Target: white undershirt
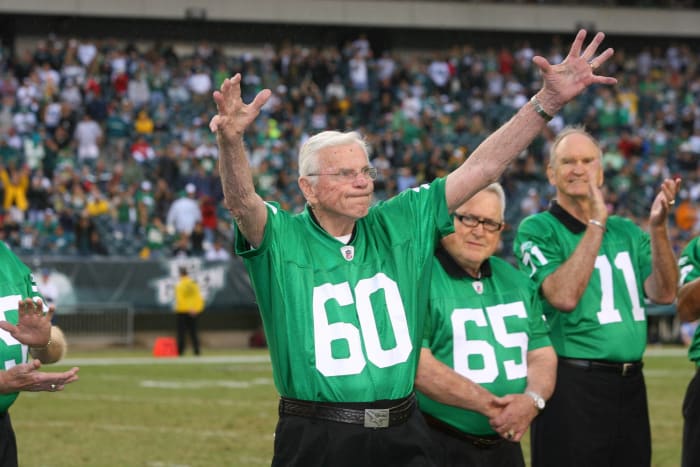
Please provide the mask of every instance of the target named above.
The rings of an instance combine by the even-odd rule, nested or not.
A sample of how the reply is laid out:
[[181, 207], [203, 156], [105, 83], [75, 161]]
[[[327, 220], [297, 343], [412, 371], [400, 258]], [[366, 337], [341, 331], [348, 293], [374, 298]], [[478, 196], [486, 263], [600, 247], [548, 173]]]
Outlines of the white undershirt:
[[352, 234], [348, 234], [343, 236], [337, 236], [333, 238], [337, 238], [336, 239], [344, 244], [346, 244], [350, 241]]

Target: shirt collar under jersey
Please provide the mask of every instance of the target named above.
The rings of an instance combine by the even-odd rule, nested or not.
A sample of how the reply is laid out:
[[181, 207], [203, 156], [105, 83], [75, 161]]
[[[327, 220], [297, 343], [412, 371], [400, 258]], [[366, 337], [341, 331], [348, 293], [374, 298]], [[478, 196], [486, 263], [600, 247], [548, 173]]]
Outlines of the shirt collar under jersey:
[[455, 262], [453, 258], [449, 254], [442, 246], [438, 246], [435, 251], [435, 255], [441, 265], [448, 275], [454, 278], [468, 278], [474, 280], [479, 280], [491, 277], [492, 275], [492, 270], [490, 264], [489, 258], [482, 262], [480, 269], [480, 277], [476, 278], [472, 276]]
[[584, 232], [586, 228], [586, 224], [580, 221], [559, 205], [556, 200], [552, 200], [549, 207], [549, 212], [569, 230], [575, 234], [580, 234]]
[[[317, 226], [320, 229], [327, 233], [320, 224], [313, 211], [310, 205], [306, 202], [306, 210], [309, 214], [309, 215], [312, 220]], [[357, 223], [354, 224], [352, 233], [350, 239], [344, 244], [350, 244], [354, 240], [357, 230]], [[338, 237], [333, 237], [336, 238]]]

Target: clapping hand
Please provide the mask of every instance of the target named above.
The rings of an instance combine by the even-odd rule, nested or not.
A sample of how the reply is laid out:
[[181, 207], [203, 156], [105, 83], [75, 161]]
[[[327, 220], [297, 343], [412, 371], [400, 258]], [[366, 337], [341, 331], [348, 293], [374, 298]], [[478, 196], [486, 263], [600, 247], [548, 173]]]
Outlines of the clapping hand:
[[44, 305], [41, 299], [25, 298], [18, 303], [18, 312], [19, 316], [17, 326], [7, 321], [0, 321], [0, 328], [8, 332], [19, 342], [26, 345], [39, 347], [47, 345], [50, 337], [51, 324], [51, 320], [55, 310], [53, 305], [49, 307], [46, 313], [44, 311]]

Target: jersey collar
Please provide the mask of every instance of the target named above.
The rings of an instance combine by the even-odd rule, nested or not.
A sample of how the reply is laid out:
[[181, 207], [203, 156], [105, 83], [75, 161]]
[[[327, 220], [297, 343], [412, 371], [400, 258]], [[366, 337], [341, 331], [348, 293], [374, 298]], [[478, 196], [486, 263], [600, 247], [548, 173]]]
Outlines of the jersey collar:
[[[306, 211], [313, 222], [319, 229], [327, 233], [330, 237], [330, 234], [321, 226], [309, 204], [307, 202], [306, 207]], [[347, 243], [348, 245], [352, 243], [355, 238], [357, 231], [357, 222], [355, 222], [351, 236], [351, 237]]]
[[549, 209], [550, 214], [552, 215], [564, 225], [570, 231], [575, 234], [580, 234], [584, 232], [586, 228], [586, 225], [577, 219], [558, 204], [556, 200], [552, 200]]
[[454, 278], [467, 278], [473, 280], [480, 280], [491, 277], [492, 273], [489, 258], [488, 258], [481, 264], [480, 271], [480, 278], [476, 278], [467, 273], [463, 268], [459, 266], [449, 254], [442, 246], [437, 246], [435, 253], [435, 257], [437, 258], [441, 265], [448, 275]]

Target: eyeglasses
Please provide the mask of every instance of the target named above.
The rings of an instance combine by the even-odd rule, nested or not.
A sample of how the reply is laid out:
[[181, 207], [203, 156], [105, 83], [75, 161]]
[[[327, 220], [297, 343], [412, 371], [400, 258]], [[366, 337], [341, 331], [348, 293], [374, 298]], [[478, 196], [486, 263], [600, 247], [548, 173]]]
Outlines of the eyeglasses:
[[356, 179], [358, 175], [362, 175], [364, 179], [375, 180], [377, 176], [377, 168], [373, 167], [364, 167], [359, 171], [352, 169], [340, 169], [334, 173], [312, 173], [307, 176], [337, 176], [342, 180], [346, 182], [352, 182]]
[[489, 232], [496, 232], [501, 230], [504, 224], [503, 222], [497, 222], [491, 219], [485, 218], [479, 218], [475, 216], [467, 214], [468, 215], [461, 215], [455, 213], [453, 217], [461, 222], [464, 226], [472, 228], [476, 228], [480, 224], [482, 224], [484, 229]]

